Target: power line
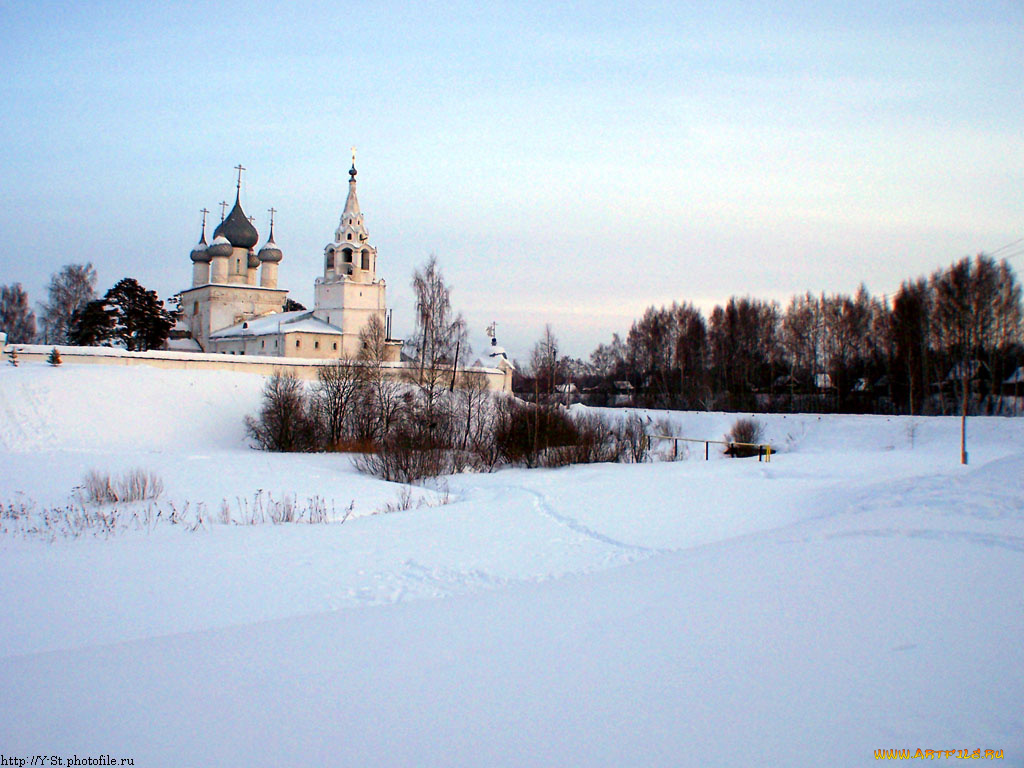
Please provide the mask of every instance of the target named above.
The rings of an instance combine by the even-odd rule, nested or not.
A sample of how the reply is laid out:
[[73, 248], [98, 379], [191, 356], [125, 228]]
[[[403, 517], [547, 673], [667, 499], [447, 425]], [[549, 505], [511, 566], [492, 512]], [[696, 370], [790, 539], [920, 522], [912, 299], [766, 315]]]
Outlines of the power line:
[[[1006, 249], [1019, 244], [1024, 243], [1024, 238], [1020, 238], [994, 251], [989, 255], [993, 256], [997, 254]], [[1017, 256], [1024, 254], [1024, 249], [1014, 255]]]
[[[1000, 260], [1006, 260], [1018, 258], [1024, 255], [1024, 237], [1017, 239], [1002, 246], [991, 252], [980, 251], [979, 254], [992, 257], [1008, 249], [1014, 248], [1014, 246], [1020, 246], [1010, 253], [1002, 256]], [[878, 299], [889, 300], [895, 297], [900, 290], [895, 291], [878, 295]], [[970, 258], [969, 254], [964, 257]]]

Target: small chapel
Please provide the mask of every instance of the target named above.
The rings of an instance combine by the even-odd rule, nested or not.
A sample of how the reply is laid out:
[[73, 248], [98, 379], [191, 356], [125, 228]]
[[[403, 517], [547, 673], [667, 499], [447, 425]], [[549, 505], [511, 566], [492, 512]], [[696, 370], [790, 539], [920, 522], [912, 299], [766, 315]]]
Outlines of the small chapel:
[[[245, 167], [238, 165], [235, 205], [214, 230], [211, 242], [207, 243], [205, 209], [200, 240], [190, 254], [193, 267], [192, 286], [180, 293], [181, 321], [200, 351], [227, 354], [323, 359], [356, 359], [362, 345], [360, 334], [375, 316], [384, 330], [390, 331], [386, 308], [386, 281], [377, 275], [378, 251], [371, 244], [357, 197], [355, 157], [353, 152], [346, 202], [332, 241], [325, 246], [323, 276], [316, 279], [313, 310], [284, 311], [288, 291], [278, 287], [278, 267], [284, 256], [274, 239], [274, 211], [272, 207], [268, 239], [258, 251], [259, 234], [240, 204], [241, 175]], [[391, 338], [388, 331], [385, 355], [386, 361], [399, 361], [402, 341]]]

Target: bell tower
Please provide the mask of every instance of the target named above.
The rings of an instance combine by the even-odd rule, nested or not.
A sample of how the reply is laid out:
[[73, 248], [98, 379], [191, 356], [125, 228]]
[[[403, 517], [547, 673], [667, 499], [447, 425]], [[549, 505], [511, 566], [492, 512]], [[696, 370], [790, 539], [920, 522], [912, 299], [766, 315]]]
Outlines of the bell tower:
[[333, 241], [324, 248], [324, 275], [316, 280], [314, 316], [342, 330], [343, 334], [342, 357], [355, 358], [359, 349], [359, 333], [366, 325], [372, 315], [377, 315], [384, 324], [386, 283], [376, 275], [377, 251], [369, 242], [369, 236], [359, 204], [356, 187], [355, 151], [353, 147], [346, 202]]

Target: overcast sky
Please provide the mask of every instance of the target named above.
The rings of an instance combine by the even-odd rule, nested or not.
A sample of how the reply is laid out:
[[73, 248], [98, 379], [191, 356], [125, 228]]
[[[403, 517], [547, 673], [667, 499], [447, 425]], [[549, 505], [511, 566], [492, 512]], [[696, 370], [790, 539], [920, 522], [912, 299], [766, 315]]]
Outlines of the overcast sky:
[[585, 356], [651, 305], [689, 300], [706, 311], [735, 293], [783, 301], [796, 292], [852, 292], [860, 282], [879, 295], [968, 253], [994, 250], [1024, 235], [1024, 3], [1004, 2], [645, 3], [289, 3], [0, 2], [2, 116], [0, 123], [0, 285], [20, 281], [38, 303], [51, 274], [65, 263], [91, 261], [99, 271], [101, 293], [127, 275], [167, 297], [191, 284], [189, 252], [198, 238], [203, 206], [218, 223], [221, 200], [233, 201], [236, 163], [246, 166], [241, 201], [265, 240], [269, 207], [277, 208], [275, 238], [284, 252], [280, 283], [307, 306], [344, 203], [351, 145], [358, 147], [359, 197], [401, 336], [412, 332], [409, 280], [414, 268], [435, 252], [480, 350], [486, 325], [497, 320], [500, 340], [522, 358], [548, 321], [570, 355]]

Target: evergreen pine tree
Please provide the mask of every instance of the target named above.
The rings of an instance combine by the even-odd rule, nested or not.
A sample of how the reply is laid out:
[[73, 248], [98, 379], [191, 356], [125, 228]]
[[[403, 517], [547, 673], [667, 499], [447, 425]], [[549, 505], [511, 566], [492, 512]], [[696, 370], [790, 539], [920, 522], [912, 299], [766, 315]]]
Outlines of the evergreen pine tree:
[[55, 346], [48, 357], [47, 361], [50, 365], [55, 366], [61, 365], [62, 361], [58, 350]]
[[106, 299], [97, 299], [82, 305], [75, 313], [72, 319], [69, 335], [69, 341], [73, 344], [81, 346], [104, 346], [109, 344], [114, 332], [114, 312], [108, 305]]
[[129, 351], [141, 351], [158, 348], [165, 342], [176, 319], [176, 313], [167, 311], [155, 292], [146, 289], [132, 278], [124, 278], [106, 293], [105, 300], [113, 312], [114, 324], [112, 335], [114, 339], [122, 342]]

